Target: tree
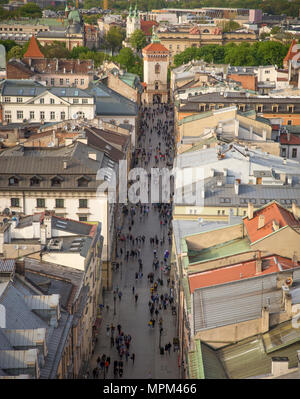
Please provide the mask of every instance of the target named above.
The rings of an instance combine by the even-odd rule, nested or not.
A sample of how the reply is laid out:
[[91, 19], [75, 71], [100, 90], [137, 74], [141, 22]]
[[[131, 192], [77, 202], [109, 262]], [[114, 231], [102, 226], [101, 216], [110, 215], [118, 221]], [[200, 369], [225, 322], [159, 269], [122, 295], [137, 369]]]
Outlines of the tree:
[[0, 44], [4, 45], [4, 46], [6, 50], [6, 52], [8, 52], [15, 46], [17, 46], [17, 43], [15, 41], [8, 39], [6, 40], [0, 40]]
[[112, 26], [109, 30], [105, 36], [105, 44], [106, 48], [112, 49], [111, 50], [114, 54], [115, 50], [119, 50], [122, 46], [122, 42], [125, 37], [125, 35], [123, 31], [118, 27]]
[[277, 35], [276, 34], [281, 32], [281, 28], [278, 26], [274, 26], [271, 30], [271, 32], [269, 32], [273, 35]]
[[126, 69], [127, 70], [128, 70], [134, 66], [136, 61], [135, 56], [133, 52], [130, 48], [122, 48], [119, 53], [119, 54], [116, 58], [121, 67]]
[[236, 22], [232, 20], [228, 20], [230, 21], [221, 24], [223, 31], [224, 32], [231, 32], [236, 30], [240, 28], [240, 25]]
[[71, 56], [71, 54], [69, 50], [65, 47], [65, 43], [55, 41], [49, 45], [45, 45], [44, 48], [43, 52], [46, 58], [70, 58]]
[[139, 51], [145, 47], [147, 43], [146, 36], [144, 32], [142, 30], [138, 29], [134, 31], [130, 38], [130, 44], [138, 51]]
[[9, 50], [7, 54], [7, 60], [11, 59], [12, 58], [22, 59], [24, 54], [22, 46], [16, 45]]
[[30, 3], [25, 4], [18, 9], [17, 8], [17, 12], [20, 16], [25, 17], [38, 18], [42, 17], [42, 11], [40, 7], [37, 4], [28, 2]]

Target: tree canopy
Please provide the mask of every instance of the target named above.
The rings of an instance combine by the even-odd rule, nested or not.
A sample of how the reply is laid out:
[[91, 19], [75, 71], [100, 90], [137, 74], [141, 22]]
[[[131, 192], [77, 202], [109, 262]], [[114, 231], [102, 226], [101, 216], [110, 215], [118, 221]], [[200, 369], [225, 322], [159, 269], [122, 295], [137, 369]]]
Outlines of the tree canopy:
[[123, 30], [118, 27], [112, 26], [107, 33], [104, 38], [104, 48], [109, 49], [114, 53], [117, 50], [121, 49], [122, 45], [122, 41], [124, 40], [125, 36], [125, 31]]
[[146, 36], [144, 32], [142, 30], [138, 29], [134, 31], [130, 38], [130, 43], [134, 49], [135, 48], [138, 52], [139, 51], [145, 47], [147, 43]]
[[143, 77], [143, 62], [141, 58], [133, 53], [133, 51], [129, 48], [122, 48], [119, 53], [118, 56], [114, 57], [115, 61], [119, 63], [122, 68], [127, 70], [128, 72], [133, 73], [139, 75], [139, 76], [142, 81]]
[[266, 42], [257, 42], [253, 44], [247, 43], [236, 44], [234, 43], [229, 43], [224, 46], [216, 45], [208, 45], [198, 48], [194, 47], [188, 48], [184, 51], [174, 56], [174, 65], [177, 66], [187, 63], [192, 60], [198, 60], [202, 59], [206, 62], [212, 62], [218, 64], [226, 63], [235, 66], [245, 66], [272, 65], [276, 64], [278, 67], [282, 67], [283, 59], [287, 53], [289, 45], [273, 41], [268, 41]]

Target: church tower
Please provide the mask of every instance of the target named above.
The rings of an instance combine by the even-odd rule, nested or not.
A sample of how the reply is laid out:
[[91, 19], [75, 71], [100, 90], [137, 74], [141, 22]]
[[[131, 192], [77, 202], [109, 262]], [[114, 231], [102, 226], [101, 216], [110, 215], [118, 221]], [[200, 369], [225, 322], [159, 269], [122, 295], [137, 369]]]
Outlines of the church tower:
[[131, 6], [130, 4], [129, 13], [126, 23], [126, 39], [129, 40], [134, 31], [138, 29], [141, 29], [141, 25], [139, 13], [136, 5], [134, 10], [133, 11]]
[[153, 33], [151, 43], [145, 47], [142, 51], [144, 63], [144, 82], [146, 86], [146, 89], [144, 93], [144, 100], [148, 103], [168, 103], [168, 96], [167, 77], [169, 62], [169, 51], [166, 47], [161, 44], [159, 39], [155, 33]]

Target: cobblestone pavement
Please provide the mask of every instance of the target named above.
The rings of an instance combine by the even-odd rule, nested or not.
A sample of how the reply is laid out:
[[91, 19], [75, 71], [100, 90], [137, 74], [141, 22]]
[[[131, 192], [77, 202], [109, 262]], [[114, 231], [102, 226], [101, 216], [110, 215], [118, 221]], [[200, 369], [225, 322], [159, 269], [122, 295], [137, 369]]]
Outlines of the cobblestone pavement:
[[[148, 306], [151, 285], [147, 278], [148, 273], [153, 271], [153, 249], [150, 243], [150, 237], [157, 235], [159, 239], [165, 234], [165, 244], [158, 246], [158, 260], [163, 260], [164, 250], [169, 249], [167, 236], [168, 226], [161, 226], [158, 212], [149, 204], [150, 208], [148, 216], [141, 217], [143, 221], [139, 221], [139, 211], [135, 217], [131, 232], [132, 236], [146, 235], [145, 244], [141, 244], [141, 256], [143, 263], [143, 277], [135, 281], [135, 273], [139, 271], [138, 260], [129, 258], [128, 262], [124, 259], [125, 245], [130, 248], [130, 244], [118, 243], [118, 251], [120, 257], [120, 247], [123, 247], [123, 257], [116, 258], [116, 262], [122, 262], [122, 266], [113, 273], [113, 289], [117, 288], [123, 293], [121, 301], [117, 296], [114, 316], [114, 307], [113, 292], [106, 292], [104, 296], [104, 304], [109, 306], [109, 310], [104, 309], [104, 315], [93, 357], [90, 363], [91, 372], [97, 365], [97, 358], [103, 354], [110, 356], [111, 363], [105, 378], [113, 378], [113, 361], [121, 360], [115, 346], [111, 348], [110, 341], [110, 334], [106, 332], [106, 327], [112, 323], [116, 326], [120, 324], [124, 333], [132, 335], [132, 341], [129, 350], [130, 354], [135, 353], [135, 360], [134, 365], [130, 357], [127, 363], [123, 355], [124, 371], [122, 379], [136, 379], [149, 378], [164, 379], [179, 378], [178, 357], [178, 352], [174, 352], [172, 347], [170, 353], [160, 354], [159, 343], [160, 337], [158, 319], [163, 317], [163, 331], [160, 342], [163, 347], [169, 342], [173, 343], [173, 339], [176, 335], [176, 316], [171, 313], [170, 304], [166, 310], [161, 310], [154, 328], [149, 328], [148, 323], [151, 317]], [[166, 151], [164, 141], [154, 133], [149, 132], [153, 124], [151, 122], [149, 128], [145, 132], [145, 137], [139, 146], [148, 150], [151, 144], [153, 154], [160, 140], [162, 152]], [[155, 278], [163, 276], [164, 286], [158, 286], [158, 294], [170, 293], [170, 288], [167, 283], [167, 276], [159, 269], [155, 272]], [[147, 167], [149, 172], [152, 166], [164, 167], [166, 161], [161, 161], [155, 166], [154, 153]], [[122, 232], [127, 234], [128, 230], [129, 217], [127, 215]], [[136, 304], [132, 291], [133, 285], [139, 296]], [[167, 119], [164, 112], [158, 116], [163, 122]], [[99, 373], [99, 378], [104, 378], [103, 372]]]

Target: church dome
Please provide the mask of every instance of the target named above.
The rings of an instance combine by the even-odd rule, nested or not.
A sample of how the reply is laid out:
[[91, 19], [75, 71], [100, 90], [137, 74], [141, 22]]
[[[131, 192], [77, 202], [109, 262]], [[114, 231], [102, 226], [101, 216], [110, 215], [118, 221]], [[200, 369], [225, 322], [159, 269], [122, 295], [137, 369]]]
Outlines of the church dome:
[[71, 34], [75, 34], [80, 33], [81, 29], [81, 27], [79, 23], [74, 23], [74, 22], [70, 25], [69, 26], [68, 32]]

